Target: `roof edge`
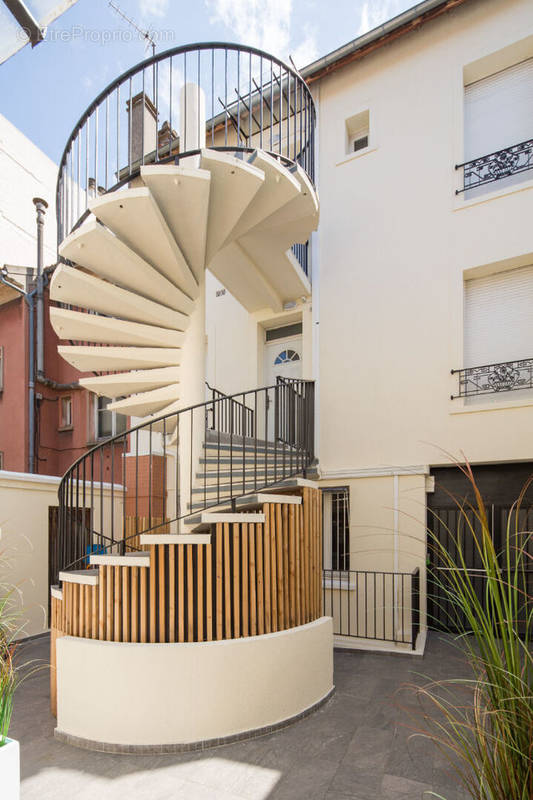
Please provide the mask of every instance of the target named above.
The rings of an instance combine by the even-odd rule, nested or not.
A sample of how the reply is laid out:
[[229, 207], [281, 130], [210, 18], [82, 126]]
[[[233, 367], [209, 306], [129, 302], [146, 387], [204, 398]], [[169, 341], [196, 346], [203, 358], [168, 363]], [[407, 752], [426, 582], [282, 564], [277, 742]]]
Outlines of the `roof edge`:
[[418, 29], [424, 24], [468, 2], [468, 0], [424, 0], [411, 8], [310, 64], [300, 71], [302, 76], [308, 84], [320, 79], [350, 63], [360, 59], [383, 46], [406, 34]]

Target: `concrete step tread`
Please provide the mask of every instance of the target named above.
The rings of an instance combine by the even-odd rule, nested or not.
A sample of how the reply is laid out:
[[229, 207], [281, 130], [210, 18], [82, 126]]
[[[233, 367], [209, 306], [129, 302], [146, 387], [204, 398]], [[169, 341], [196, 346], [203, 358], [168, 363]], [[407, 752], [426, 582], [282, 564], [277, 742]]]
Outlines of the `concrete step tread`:
[[265, 522], [265, 513], [248, 513], [244, 512], [238, 513], [227, 511], [225, 512], [203, 512], [186, 519], [187, 526], [192, 526], [192, 531], [199, 531], [209, 529], [213, 524], [222, 523], [234, 524], [235, 523], [254, 523], [256, 524]]
[[103, 554], [90, 556], [90, 563], [99, 566], [116, 566], [139, 567], [150, 567], [150, 555], [148, 551], [134, 551], [136, 552], [127, 553], [123, 555], [115, 554]]
[[99, 573], [97, 569], [78, 569], [80, 570], [59, 571], [59, 581], [88, 585], [97, 585], [98, 583]]
[[140, 544], [145, 545], [153, 546], [156, 545], [197, 545], [210, 544], [211, 540], [210, 534], [183, 534], [144, 534], [140, 536]]

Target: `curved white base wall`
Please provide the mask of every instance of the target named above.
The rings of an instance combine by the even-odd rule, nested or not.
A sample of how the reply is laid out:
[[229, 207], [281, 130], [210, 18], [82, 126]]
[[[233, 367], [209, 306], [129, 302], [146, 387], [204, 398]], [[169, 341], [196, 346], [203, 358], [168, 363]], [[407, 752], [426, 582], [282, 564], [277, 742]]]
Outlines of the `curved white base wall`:
[[221, 739], [276, 725], [311, 708], [327, 696], [333, 688], [333, 638], [331, 617], [324, 617], [311, 623], [284, 631], [260, 636], [204, 643], [157, 644], [118, 643], [70, 637], [57, 639], [58, 725], [55, 733], [65, 740], [97, 749], [99, 743], [118, 746], [116, 750], [129, 746], [183, 745]]

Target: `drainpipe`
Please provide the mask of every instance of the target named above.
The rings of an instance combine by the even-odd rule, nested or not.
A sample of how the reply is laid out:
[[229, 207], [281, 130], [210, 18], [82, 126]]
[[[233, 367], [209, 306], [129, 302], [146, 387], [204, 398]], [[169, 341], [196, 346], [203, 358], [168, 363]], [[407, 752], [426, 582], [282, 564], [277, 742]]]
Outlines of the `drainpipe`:
[[36, 197], [32, 199], [37, 211], [37, 275], [36, 288], [37, 332], [37, 345], [36, 349], [37, 377], [40, 378], [44, 377], [44, 293], [43, 270], [43, 240], [44, 218], [45, 212], [48, 205], [46, 201], [40, 198]]
[[34, 298], [38, 289], [33, 289], [31, 292], [27, 293], [18, 286], [10, 282], [7, 277], [7, 270], [5, 266], [0, 271], [0, 282], [19, 293], [24, 299], [28, 306], [29, 314], [29, 368], [28, 391], [28, 421], [29, 439], [28, 462], [28, 473], [34, 473], [35, 469], [35, 374], [34, 347]]

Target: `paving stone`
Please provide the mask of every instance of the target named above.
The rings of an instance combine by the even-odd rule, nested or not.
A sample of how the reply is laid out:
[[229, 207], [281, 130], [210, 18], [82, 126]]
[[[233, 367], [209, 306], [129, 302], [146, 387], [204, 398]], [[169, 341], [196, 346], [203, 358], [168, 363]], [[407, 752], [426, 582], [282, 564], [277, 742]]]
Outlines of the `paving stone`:
[[[316, 712], [282, 730], [254, 739], [236, 742], [200, 752], [167, 755], [159, 753], [120, 755], [78, 749], [53, 739], [55, 721], [49, 710], [48, 670], [33, 675], [17, 692], [11, 735], [21, 741], [22, 800], [125, 800], [294, 800], [420, 800], [431, 789], [449, 800], [466, 800], [443, 756], [428, 742], [409, 738], [410, 713], [417, 708], [417, 696], [399, 690], [405, 683], [469, 675], [449, 637], [431, 633], [425, 658], [350, 651], [335, 651], [335, 674], [336, 694]], [[46, 638], [24, 644], [23, 657], [50, 660]]]

